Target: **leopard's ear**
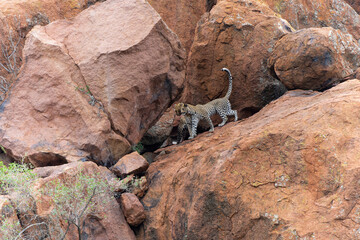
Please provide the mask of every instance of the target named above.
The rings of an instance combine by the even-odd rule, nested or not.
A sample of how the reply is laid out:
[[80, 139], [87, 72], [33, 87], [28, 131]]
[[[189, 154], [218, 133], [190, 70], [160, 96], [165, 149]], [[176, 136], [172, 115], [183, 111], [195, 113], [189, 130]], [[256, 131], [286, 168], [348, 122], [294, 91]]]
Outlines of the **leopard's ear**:
[[184, 107], [188, 107], [188, 106], [185, 102]]

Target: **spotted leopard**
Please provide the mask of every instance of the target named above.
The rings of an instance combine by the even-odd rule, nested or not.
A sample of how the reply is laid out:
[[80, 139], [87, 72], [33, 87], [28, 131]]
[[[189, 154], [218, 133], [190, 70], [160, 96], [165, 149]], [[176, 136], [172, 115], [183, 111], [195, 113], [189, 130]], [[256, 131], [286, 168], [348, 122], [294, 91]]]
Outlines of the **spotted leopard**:
[[[231, 109], [231, 105], [229, 100], [232, 90], [232, 76], [230, 70], [226, 68], [223, 68], [222, 71], [226, 71], [228, 73], [229, 81], [229, 87], [225, 97], [213, 100], [206, 104], [202, 105], [198, 105], [194, 106], [189, 104], [183, 103], [179, 103], [175, 105], [177, 115], [182, 115], [185, 117], [185, 121], [189, 130], [190, 135], [189, 139], [194, 138], [197, 134], [197, 127], [200, 120], [203, 119], [209, 123], [210, 129], [209, 131], [212, 132], [214, 131], [214, 127], [212, 121], [210, 117], [216, 113], [218, 113], [222, 119], [222, 122], [217, 126], [223, 126], [227, 121], [229, 116], [233, 115], [236, 121], [238, 120], [237, 111]], [[191, 122], [191, 124], [188, 123]]]

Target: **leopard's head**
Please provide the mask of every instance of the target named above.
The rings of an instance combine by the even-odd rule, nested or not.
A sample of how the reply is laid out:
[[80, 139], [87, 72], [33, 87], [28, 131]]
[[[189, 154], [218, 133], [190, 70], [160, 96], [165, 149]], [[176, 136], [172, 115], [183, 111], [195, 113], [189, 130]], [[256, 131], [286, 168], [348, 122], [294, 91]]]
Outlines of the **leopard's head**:
[[174, 107], [176, 115], [181, 116], [179, 115], [184, 115], [186, 114], [188, 105], [185, 103], [178, 103], [174, 105]]

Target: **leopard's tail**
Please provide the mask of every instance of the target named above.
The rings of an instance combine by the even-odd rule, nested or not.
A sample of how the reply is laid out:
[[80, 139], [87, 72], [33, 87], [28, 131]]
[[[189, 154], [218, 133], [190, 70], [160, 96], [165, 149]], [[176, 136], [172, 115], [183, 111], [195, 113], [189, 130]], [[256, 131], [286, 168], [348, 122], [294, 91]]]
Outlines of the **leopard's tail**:
[[220, 70], [225, 71], [228, 73], [229, 79], [229, 87], [227, 92], [225, 96], [228, 100], [230, 96], [232, 91], [232, 76], [230, 70], [226, 68], [223, 68]]

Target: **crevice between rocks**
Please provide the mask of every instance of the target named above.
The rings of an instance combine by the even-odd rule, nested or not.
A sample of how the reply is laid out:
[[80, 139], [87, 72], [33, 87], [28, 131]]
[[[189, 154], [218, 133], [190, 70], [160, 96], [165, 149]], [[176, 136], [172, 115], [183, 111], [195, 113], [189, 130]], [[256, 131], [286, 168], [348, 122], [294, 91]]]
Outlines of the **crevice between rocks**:
[[83, 74], [82, 73], [81, 69], [74, 59], [70, 53], [67, 46], [65, 42], [68, 37], [69, 36], [66, 36], [63, 41], [63, 44], [67, 53], [67, 54], [71, 59], [78, 70], [81, 76], [81, 80], [84, 84], [89, 92], [89, 97], [90, 95], [91, 100], [95, 102], [93, 106], [93, 104], [89, 104], [94, 107], [97, 102], [100, 105], [99, 110], [101, 110], [104, 112], [108, 119], [110, 123], [110, 127], [113, 132], [122, 137], [126, 139], [125, 135], [115, 128], [114, 123], [111, 117], [111, 114], [105, 109], [104, 104], [93, 95], [90, 88], [88, 86], [86, 82], [86, 80]]

